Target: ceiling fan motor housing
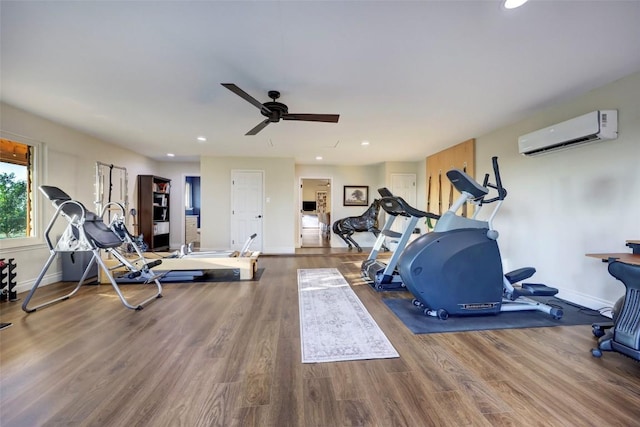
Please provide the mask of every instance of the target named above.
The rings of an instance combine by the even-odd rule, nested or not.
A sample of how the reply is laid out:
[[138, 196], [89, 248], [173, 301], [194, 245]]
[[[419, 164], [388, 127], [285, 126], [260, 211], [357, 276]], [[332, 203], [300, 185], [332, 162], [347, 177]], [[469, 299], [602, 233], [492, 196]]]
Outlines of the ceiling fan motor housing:
[[274, 101], [269, 102], [265, 102], [263, 105], [269, 110], [268, 112], [265, 108], [261, 110], [261, 114], [269, 118], [273, 122], [278, 122], [282, 116], [288, 114], [288, 107], [284, 104]]

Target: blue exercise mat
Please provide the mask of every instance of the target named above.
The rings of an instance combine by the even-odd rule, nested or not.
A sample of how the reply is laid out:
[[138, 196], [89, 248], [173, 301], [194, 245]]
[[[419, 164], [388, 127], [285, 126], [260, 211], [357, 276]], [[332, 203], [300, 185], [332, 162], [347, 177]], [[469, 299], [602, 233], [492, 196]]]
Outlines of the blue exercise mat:
[[561, 326], [590, 324], [600, 322], [610, 322], [611, 319], [601, 315], [598, 311], [593, 310], [556, 298], [543, 297], [537, 300], [553, 306], [561, 307], [564, 312], [562, 319], [557, 320], [545, 313], [537, 311], [509, 312], [504, 312], [497, 315], [450, 317], [446, 320], [441, 320], [436, 317], [425, 316], [420, 309], [412, 304], [412, 299], [400, 298], [386, 298], [382, 300], [400, 320], [415, 334], [440, 333], [485, 330]]

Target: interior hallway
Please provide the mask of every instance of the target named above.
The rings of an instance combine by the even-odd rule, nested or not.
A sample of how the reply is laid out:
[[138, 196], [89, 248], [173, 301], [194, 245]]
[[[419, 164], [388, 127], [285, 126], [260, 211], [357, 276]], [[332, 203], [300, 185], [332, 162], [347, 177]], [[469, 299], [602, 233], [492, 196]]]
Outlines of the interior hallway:
[[302, 237], [301, 242], [301, 248], [330, 248], [330, 241], [331, 237], [330, 226], [320, 223], [317, 214], [303, 214], [301, 225], [302, 225], [301, 232]]

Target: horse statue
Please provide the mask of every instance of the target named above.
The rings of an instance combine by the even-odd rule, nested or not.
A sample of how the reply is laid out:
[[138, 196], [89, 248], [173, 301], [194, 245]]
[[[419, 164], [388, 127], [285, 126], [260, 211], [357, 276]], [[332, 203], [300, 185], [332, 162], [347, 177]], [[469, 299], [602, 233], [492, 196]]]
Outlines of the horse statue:
[[373, 233], [377, 238], [380, 233], [378, 226], [378, 216], [380, 208], [380, 201], [376, 198], [366, 211], [360, 216], [354, 217], [354, 216], [341, 219], [334, 222], [332, 228], [333, 232], [346, 242], [350, 250], [355, 246], [360, 253], [362, 249], [352, 237], [355, 232], [361, 232], [368, 231]]

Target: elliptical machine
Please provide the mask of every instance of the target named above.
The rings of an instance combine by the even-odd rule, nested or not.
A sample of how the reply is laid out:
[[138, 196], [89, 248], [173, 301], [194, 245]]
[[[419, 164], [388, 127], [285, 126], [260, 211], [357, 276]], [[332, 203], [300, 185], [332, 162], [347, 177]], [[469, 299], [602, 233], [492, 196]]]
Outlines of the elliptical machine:
[[[445, 320], [451, 315], [464, 316], [495, 314], [506, 311], [543, 311], [558, 320], [563, 316], [562, 310], [531, 299], [526, 296], [554, 296], [559, 290], [540, 284], [530, 284], [514, 285], [532, 276], [536, 270], [531, 267], [523, 268], [504, 274], [497, 241], [498, 233], [493, 227], [492, 222], [507, 194], [500, 177], [497, 157], [493, 157], [492, 161], [496, 184], [489, 183], [489, 174], [485, 175], [483, 186], [479, 184], [463, 171], [456, 169], [447, 172], [447, 176], [456, 189], [465, 197], [460, 197], [438, 221], [433, 231], [420, 237], [409, 244], [398, 260], [398, 270], [406, 287], [415, 297], [413, 304], [423, 309], [423, 314]], [[478, 206], [472, 218], [459, 217], [455, 212], [468, 202]], [[482, 206], [496, 203], [487, 221], [477, 219]], [[496, 189], [497, 197], [485, 199], [490, 189]]]

